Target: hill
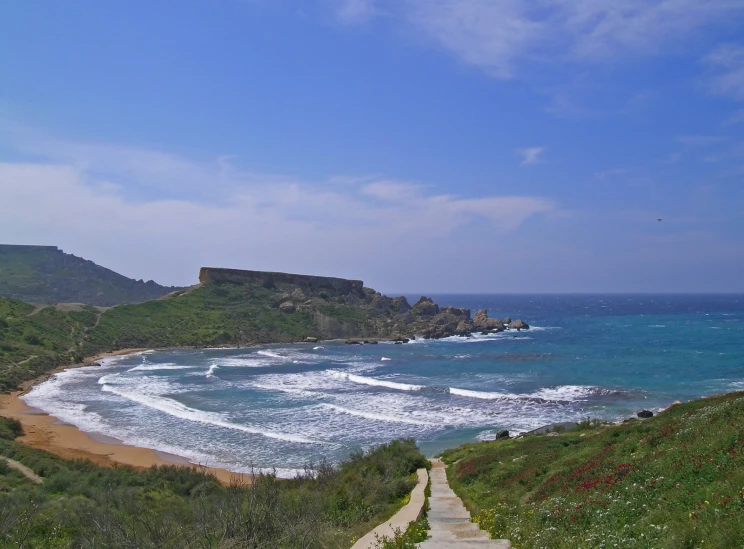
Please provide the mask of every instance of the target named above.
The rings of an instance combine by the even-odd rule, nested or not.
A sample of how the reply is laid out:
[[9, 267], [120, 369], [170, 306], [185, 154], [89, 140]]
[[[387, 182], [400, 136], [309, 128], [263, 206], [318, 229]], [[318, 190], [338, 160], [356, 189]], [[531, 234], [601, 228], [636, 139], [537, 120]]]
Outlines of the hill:
[[440, 337], [486, 329], [504, 329], [500, 322], [487, 318], [482, 311], [471, 320], [469, 310], [440, 306], [424, 296], [413, 306], [403, 297], [390, 298], [364, 286], [362, 282], [337, 278], [281, 273], [205, 268], [200, 273], [201, 283], [196, 287], [175, 291], [161, 299], [103, 309], [90, 306], [50, 306], [40, 309], [16, 300], [0, 298], [0, 390], [9, 390], [59, 365], [73, 363], [100, 352], [131, 348], [189, 347], [227, 345], [241, 346], [264, 343], [305, 341], [319, 339], [346, 338], [361, 345], [365, 340], [396, 339], [402, 343], [415, 336]]
[[0, 296], [32, 303], [84, 303], [90, 305], [105, 306], [146, 301], [159, 298], [179, 288], [162, 286], [152, 281], [133, 280], [92, 262], [66, 253], [53, 246], [36, 246], [0, 245]]
[[444, 452], [443, 459], [450, 464], [450, 484], [470, 508], [475, 520], [495, 537], [510, 539], [514, 547], [525, 549], [552, 548], [556, 549], [631, 547], [654, 548], [744, 547], [744, 394], [740, 392], [675, 405], [657, 416], [646, 420], [630, 420], [620, 425], [602, 426], [587, 421], [578, 430], [509, 440], [471, 444]]

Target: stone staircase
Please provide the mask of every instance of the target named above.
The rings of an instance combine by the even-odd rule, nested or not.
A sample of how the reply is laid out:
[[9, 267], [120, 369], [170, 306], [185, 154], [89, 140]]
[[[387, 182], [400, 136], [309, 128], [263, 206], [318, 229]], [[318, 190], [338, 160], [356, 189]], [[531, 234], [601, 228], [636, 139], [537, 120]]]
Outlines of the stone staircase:
[[428, 519], [430, 526], [429, 539], [419, 545], [419, 549], [510, 549], [510, 543], [506, 540], [490, 540], [487, 532], [480, 529], [476, 524], [471, 522], [470, 515], [459, 498], [448, 485], [444, 463], [436, 459], [432, 459], [432, 468], [430, 472], [431, 484], [430, 509], [428, 513]]

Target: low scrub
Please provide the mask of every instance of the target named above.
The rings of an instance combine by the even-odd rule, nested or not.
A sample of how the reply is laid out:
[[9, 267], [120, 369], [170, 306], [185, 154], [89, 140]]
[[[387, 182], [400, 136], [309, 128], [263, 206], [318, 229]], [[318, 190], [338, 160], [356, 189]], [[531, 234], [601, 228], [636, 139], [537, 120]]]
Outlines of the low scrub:
[[519, 439], [467, 445], [444, 453], [443, 459], [452, 465], [449, 469], [450, 483], [470, 508], [476, 522], [496, 538], [508, 538], [516, 549], [635, 548], [728, 548], [744, 546], [744, 393], [734, 393], [678, 405], [651, 419], [606, 427], [591, 423], [582, 425], [582, 432], [572, 431], [555, 436], [536, 436]]
[[426, 461], [412, 440], [394, 441], [365, 452], [359, 452], [337, 466], [322, 464], [311, 473], [291, 480], [280, 480], [270, 473], [235, 479], [231, 486], [224, 486], [203, 471], [179, 467], [156, 467], [143, 471], [128, 467], [102, 468], [85, 461], [69, 461], [5, 440], [0, 440], [0, 454], [21, 461], [45, 479], [42, 485], [18, 484], [17, 474], [4, 483], [5, 470], [0, 470], [0, 547], [55, 548], [98, 548], [102, 547], [167, 548], [264, 548], [347, 549], [353, 540], [392, 515], [416, 483], [415, 473]]

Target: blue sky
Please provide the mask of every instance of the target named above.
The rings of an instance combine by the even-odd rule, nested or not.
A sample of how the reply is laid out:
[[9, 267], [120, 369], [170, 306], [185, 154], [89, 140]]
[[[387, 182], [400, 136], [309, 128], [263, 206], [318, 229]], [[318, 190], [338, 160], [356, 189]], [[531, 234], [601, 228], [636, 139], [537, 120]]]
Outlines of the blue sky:
[[313, 273], [364, 279], [367, 284], [387, 292], [744, 292], [744, 0], [357, 0], [220, 0], [26, 3], [0, 0], [0, 234], [2, 242], [52, 244], [131, 276], [172, 284], [192, 284], [201, 265]]

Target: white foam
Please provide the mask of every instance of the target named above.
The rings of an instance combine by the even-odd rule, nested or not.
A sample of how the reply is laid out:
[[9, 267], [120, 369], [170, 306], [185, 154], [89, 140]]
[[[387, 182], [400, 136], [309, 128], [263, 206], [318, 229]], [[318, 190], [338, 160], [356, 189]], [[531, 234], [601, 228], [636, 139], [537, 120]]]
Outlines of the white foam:
[[450, 387], [449, 390], [450, 394], [466, 397], [484, 399], [489, 400], [493, 400], [509, 398], [515, 398], [515, 395], [501, 393], [477, 391], [464, 389], [454, 388]]
[[214, 375], [216, 370], [219, 369], [219, 365], [215, 364], [211, 364], [205, 375], [205, 377], [210, 378], [215, 378], [216, 376]]
[[287, 358], [286, 357], [268, 350], [261, 350], [256, 352], [256, 354], [272, 358], [277, 358], [285, 360]]
[[435, 424], [423, 421], [384, 414], [347, 408], [338, 405], [327, 403], [318, 405], [333, 410], [340, 413], [347, 414], [377, 421], [411, 424], [412, 425], [431, 426]]
[[424, 388], [420, 385], [399, 383], [372, 378], [336, 371], [328, 371], [326, 375], [340, 379], [346, 379], [355, 383], [356, 383], [379, 387], [383, 387], [405, 391], [418, 391]]
[[313, 347], [313, 350], [322, 350], [326, 349], [322, 346], [317, 346]]
[[586, 400], [592, 396], [613, 394], [615, 391], [594, 386], [564, 385], [555, 387], [541, 389], [529, 395], [530, 397], [556, 401], [579, 401]]
[[393, 359], [386, 357], [381, 357], [381, 361], [390, 361]]
[[138, 371], [147, 371], [170, 370], [180, 370], [193, 368], [191, 366], [187, 366], [170, 363], [164, 363], [162, 364], [142, 364], [127, 370], [127, 372]]
[[139, 394], [123, 391], [110, 385], [103, 385], [102, 390], [114, 394], [131, 401], [181, 419], [236, 430], [289, 442], [312, 444], [318, 444], [318, 442], [294, 435], [266, 430], [227, 421], [219, 414], [193, 409], [177, 401], [167, 397]]

